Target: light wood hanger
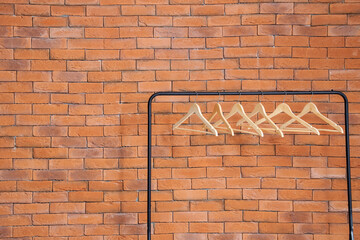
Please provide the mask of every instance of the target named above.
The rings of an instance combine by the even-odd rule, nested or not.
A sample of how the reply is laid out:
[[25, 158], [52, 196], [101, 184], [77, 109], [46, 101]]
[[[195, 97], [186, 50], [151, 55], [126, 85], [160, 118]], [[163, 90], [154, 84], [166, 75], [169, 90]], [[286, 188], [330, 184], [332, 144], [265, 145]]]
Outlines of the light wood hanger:
[[[224, 123], [226, 127], [217, 127], [221, 129], [226, 129], [233, 137], [234, 135], [234, 131], [230, 125], [225, 117], [224, 117], [221, 106], [219, 103], [216, 103], [213, 110], [212, 114], [208, 121], [209, 122], [211, 122], [216, 115], [219, 115], [220, 119], [218, 122], [221, 121], [217, 126], [221, 124], [222, 123]], [[205, 128], [207, 128], [207, 125], [204, 125]], [[215, 125], [212, 126], [215, 127]]]
[[[312, 113], [334, 128], [335, 129], [316, 129], [320, 131], [337, 132], [343, 133], [344, 132], [342, 128], [337, 124], [328, 118], [323, 115], [318, 109], [316, 105], [314, 103], [310, 102], [311, 103], [306, 104], [302, 111], [296, 116], [300, 118], [302, 117], [308, 113]], [[287, 125], [288, 126], [296, 120], [294, 119], [290, 119], [290, 120], [282, 125], [281, 125], [280, 129], [286, 129]]]
[[[263, 131], [247, 116], [241, 104], [240, 103], [237, 103], [232, 107], [231, 111], [225, 116], [226, 121], [228, 119], [237, 113], [244, 119], [244, 121], [248, 122], [251, 127], [256, 131], [256, 133], [249, 131], [238, 129], [233, 129], [233, 131], [239, 132], [250, 133], [254, 135], [258, 135], [262, 137], [264, 136]], [[219, 126], [224, 121], [221, 119], [214, 124], [213, 125], [215, 128]]]
[[[267, 114], [264, 107], [261, 103], [258, 103], [255, 107], [253, 111], [253, 112], [248, 115], [248, 118], [250, 118], [259, 113], [260, 114], [261, 114], [263, 118], [261, 122], [261, 123], [266, 121], [272, 126], [272, 129], [262, 128], [262, 130], [272, 130], [274, 131], [282, 137], [284, 137], [284, 135], [282, 131], [271, 119]], [[238, 126], [245, 122], [245, 119], [242, 119], [237, 122], [236, 126]], [[261, 124], [255, 121], [255, 125]]]
[[210, 133], [207, 131], [200, 130], [194, 129], [182, 128], [178, 127], [187, 119], [193, 114], [195, 113], [200, 119], [204, 124], [206, 127], [213, 135], [218, 136], [218, 132], [217, 131], [206, 119], [202, 114], [199, 105], [196, 103], [194, 103], [190, 108], [187, 114], [182, 118], [173, 126], [173, 130], [177, 129], [184, 130], [192, 131], [196, 132], [205, 133]]
[[[275, 110], [274, 112], [269, 115], [269, 118], [271, 118], [281, 113], [284, 113], [291, 117], [293, 120], [298, 122], [306, 128], [304, 129], [298, 128], [294, 128], [280, 129], [283, 131], [303, 132], [312, 132], [318, 134], [316, 135], [320, 135], [319, 131], [303, 120], [294, 114], [289, 106], [285, 103], [281, 103]], [[255, 124], [259, 124], [265, 121], [264, 117], [263, 119], [258, 120]]]

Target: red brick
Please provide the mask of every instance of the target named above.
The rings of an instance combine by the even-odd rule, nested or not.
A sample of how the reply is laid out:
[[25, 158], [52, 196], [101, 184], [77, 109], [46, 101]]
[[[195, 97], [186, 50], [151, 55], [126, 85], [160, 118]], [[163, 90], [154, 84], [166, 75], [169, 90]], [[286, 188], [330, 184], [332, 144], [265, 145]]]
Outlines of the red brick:
[[284, 58], [277, 58], [279, 59], [275, 59], [275, 67], [278, 68], [306, 68], [309, 66], [309, 62], [308, 59], [304, 59]]
[[256, 14], [252, 15], [243, 15], [242, 18], [242, 25], [249, 25], [266, 24], [275, 24], [275, 16], [273, 15], [259, 14]]
[[0, 190], [5, 192], [5, 191], [9, 192], [13, 192], [16, 191], [16, 181], [2, 181], [0, 184]]
[[50, 236], [79, 236], [83, 235], [83, 231], [84, 227], [80, 225], [61, 225], [57, 226], [50, 226]]
[[235, 59], [225, 59], [221, 60], [206, 60], [206, 69], [227, 69], [238, 68], [239, 64], [237, 60]]
[[194, 15], [206, 16], [213, 15], [223, 15], [224, 13], [224, 6], [220, 5], [195, 5], [191, 6], [191, 14]]
[[15, 16], [4, 15], [0, 16], [0, 22], [2, 26], [32, 26], [32, 17], [30, 16]]
[[0, 70], [30, 70], [30, 62], [27, 60], [0, 60], [1, 66], [0, 65]]
[[[183, 28], [179, 27], [174, 27], [176, 28], [170, 27], [155, 27], [154, 30], [154, 36], [157, 37], [187, 37], [188, 35], [188, 29], [184, 27]], [[163, 41], [162, 39], [157, 39], [158, 42]]]
[[16, 72], [14, 71], [2, 71], [0, 74], [0, 80], [3, 81], [16, 81]]
[[325, 224], [299, 224], [295, 226], [295, 233], [303, 234], [305, 233], [326, 234], [328, 233], [328, 229], [327, 229]]
[[34, 84], [34, 91], [37, 92], [56, 92], [61, 93], [68, 92], [68, 84], [66, 83], [58, 83], [48, 82], [50, 83], [44, 82], [37, 82], [35, 83]]
[[121, 53], [121, 58], [124, 59], [154, 59], [154, 50], [150, 49], [136, 49], [132, 50], [122, 50]]
[[344, 47], [345, 42], [343, 37], [314, 37], [310, 39], [310, 46], [313, 47]]
[[103, 199], [103, 193], [101, 192], [93, 192], [89, 191], [83, 192], [79, 191], [77, 192], [70, 192], [69, 195], [69, 201], [75, 202], [90, 201], [102, 201]]
[[18, 187], [18, 191], [51, 191], [52, 187], [52, 183], [49, 181], [33, 181], [29, 182], [25, 181], [19, 181], [18, 184], [17, 189]]
[[278, 193], [278, 198], [282, 200], [311, 200], [313, 195], [311, 190], [279, 190]]
[[50, 206], [50, 212], [53, 213], [84, 213], [85, 211], [85, 203], [51, 203]]
[[273, 59], [271, 58], [241, 58], [240, 63], [240, 67], [243, 68], [273, 68]]
[[257, 54], [257, 49], [255, 48], [226, 48], [225, 47], [224, 52], [225, 57], [255, 57]]
[[228, 210], [257, 210], [258, 208], [258, 201], [256, 200], [225, 200], [225, 209]]
[[64, 171], [59, 171], [61, 170], [56, 171], [44, 170], [36, 170], [33, 175], [34, 180], [65, 180], [66, 178], [66, 172]]
[[[24, 127], [10, 126], [6, 126], [7, 124], [4, 124], [6, 125], [2, 127], [2, 135], [5, 136], [32, 136], [32, 128], [30, 127]], [[9, 123], [8, 124], [13, 123], [11, 124], [12, 126], [15, 122], [15, 119], [8, 119]]]
[[3, 14], [14, 14], [14, 6], [13, 6], [9, 4], [3, 4], [0, 9], [0, 13]]
[[351, 24], [357, 24], [359, 21], [359, 15], [358, 17], [355, 13], [354, 15], [350, 15], [349, 18], [349, 24], [353, 25]]
[[225, 37], [221, 38], [210, 38], [206, 39], [206, 46], [210, 48], [219, 47], [224, 47], [239, 46], [240, 40], [239, 42], [239, 38], [235, 37]]
[[17, 214], [32, 214], [32, 213], [36, 214], [45, 213], [49, 213], [49, 205], [48, 203], [40, 204], [35, 203], [33, 204], [15, 204], [14, 207], [14, 213]]
[[269, 200], [261, 200], [259, 203], [259, 210], [268, 211], [292, 211], [293, 209], [293, 205], [291, 201], [283, 201], [275, 200], [277, 201]]
[[42, 193], [34, 193], [33, 200], [33, 202], [64, 202], [68, 201], [67, 193], [59, 192], [46, 192]]
[[14, 56], [15, 59], [48, 59], [49, 57], [49, 51], [47, 50], [29, 49], [15, 49]]
[[273, 46], [274, 42], [274, 37], [272, 36], [256, 36], [252, 37], [242, 37], [241, 40], [241, 46]]
[[244, 214], [244, 219], [245, 221], [258, 222], [276, 222], [277, 220], [277, 214], [274, 212], [269, 212], [261, 211], [257, 212], [251, 211], [245, 211]]
[[[1, 158], [11, 158], [9, 157], [16, 158], [29, 158], [31, 154], [31, 149], [29, 148], [2, 148], [1, 150], [0, 148]], [[21, 130], [20, 128], [19, 130]]]
[[65, 15], [74, 16], [78, 15], [79, 16], [84, 16], [85, 14], [85, 7], [83, 6], [64, 6], [58, 5], [60, 6], [52, 6], [51, 9], [51, 15], [54, 16], [60, 16]]
[[3, 215], [5, 216], [1, 216], [1, 219], [7, 220], [2, 222], [2, 226], [14, 226], [29, 225], [31, 222], [30, 216], [28, 215], [17, 215], [7, 216]]
[[[118, 50], [88, 50], [86, 53], [86, 59], [91, 60], [108, 59], [118, 59], [120, 54]], [[121, 76], [121, 74], [118, 75]]]
[[[277, 235], [273, 234], [244, 234], [244, 240], [256, 240], [254, 239], [263, 240], [275, 240]], [[292, 237], [294, 236], [292, 235], [291, 235]], [[285, 236], [287, 236], [286, 234]]]
[[139, 25], [142, 26], [171, 26], [172, 24], [172, 19], [171, 17], [163, 16], [140, 16], [139, 19]]
[[328, 203], [324, 202], [314, 202], [302, 201], [298, 201], [294, 203], [294, 211], [307, 212], [326, 212], [328, 208]]
[[15, 159], [14, 162], [14, 168], [19, 169], [47, 169], [48, 167], [48, 161], [44, 159], [30, 159], [32, 160], [24, 159]]
[[276, 190], [270, 189], [244, 189], [243, 192], [243, 198], [246, 199], [276, 199], [277, 197], [277, 195]]
[[229, 223], [225, 223], [225, 232], [231, 232], [229, 233], [237, 232], [241, 233], [242, 232], [253, 233], [257, 233], [258, 231], [258, 223], [252, 222], [237, 222], [231, 223], [233, 222], [227, 222]]
[[64, 37], [71, 38], [83, 38], [84, 36], [84, 34], [81, 28], [74, 28], [70, 29], [66, 28], [54, 28], [50, 29], [50, 37], [53, 38], [66, 38]]
[[311, 19], [312, 25], [337, 25], [346, 24], [347, 20], [347, 16], [345, 15], [312, 15], [312, 21]]
[[103, 18], [101, 17], [92, 17], [74, 16], [70, 16], [69, 19], [69, 25], [73, 27], [102, 27], [103, 25]]
[[186, 232], [188, 231], [188, 227], [186, 223], [157, 223], [155, 226], [155, 233], [177, 233]]
[[0, 26], [0, 36], [3, 37], [9, 37], [13, 36], [13, 28], [9, 26]]
[[312, 214], [309, 212], [279, 212], [279, 222], [283, 222], [308, 223], [312, 222]]
[[87, 16], [111, 16], [120, 15], [120, 7], [116, 6], [86, 6]]
[[173, 60], [171, 63], [171, 69], [178, 70], [188, 70], [186, 69], [195, 70], [200, 70], [205, 68], [205, 64], [204, 61], [198, 60]]
[[[3, 47], [8, 48], [27, 48], [31, 47], [28, 45], [31, 44], [30, 40], [27, 38], [1, 38], [0, 41], [0, 43]], [[28, 51], [30, 50], [23, 50], [24, 52]], [[9, 58], [7, 59], [11, 59], [13, 58]], [[23, 51], [22, 50], [18, 50], [21, 51]], [[20, 62], [19, 60], [18, 62]]]
[[328, 31], [327, 27], [319, 26], [315, 27], [301, 26], [294, 26], [293, 31], [293, 35], [297, 35], [312, 36], [327, 36], [327, 31]]
[[282, 70], [274, 69], [261, 69], [260, 72], [260, 79], [292, 79], [293, 77], [293, 70], [287, 69], [280, 69]]
[[81, 169], [83, 166], [83, 161], [80, 159], [72, 159], [71, 161], [66, 159], [54, 159], [49, 161], [49, 168], [52, 169]]
[[155, 15], [155, 6], [150, 5], [128, 6], [127, 7], [126, 5], [121, 7], [122, 15]]
[[295, 188], [296, 184], [295, 185], [295, 180], [291, 179], [284, 179], [268, 178], [264, 178], [261, 183], [261, 186], [264, 188], [272, 188], [275, 186], [277, 186], [277, 188], [284, 188], [288, 189]]
[[354, 3], [347, 3], [343, 4], [337, 3], [335, 3], [330, 5], [330, 13], [358, 13], [359, 9], [359, 8], [358, 4]]
[[207, 214], [204, 213], [206, 212], [175, 212], [174, 215], [174, 221], [177, 222], [190, 222], [188, 221], [194, 222], [198, 222], [207, 221]]
[[52, 59], [67, 59], [76, 60], [83, 59], [85, 58], [85, 54], [83, 50], [71, 50], [53, 49], [55, 50], [51, 50], [50, 54]]
[[153, 28], [149, 27], [122, 27], [124, 28], [120, 28], [120, 37], [124, 38], [135, 37], [153, 37]]
[[[190, 13], [190, 6], [186, 5], [157, 5], [156, 8], [157, 15], [168, 15], [172, 16], [181, 15], [189, 15]], [[194, 12], [193, 15], [195, 15]]]
[[291, 223], [260, 223], [259, 226], [259, 231], [262, 233], [293, 233], [293, 224]]
[[228, 188], [232, 188], [236, 189], [237, 188], [259, 188], [260, 186], [260, 180], [255, 178], [243, 178], [239, 179], [233, 178], [229, 178], [227, 182], [227, 186]]
[[260, 25], [259, 27], [258, 34], [261, 35], [291, 35], [292, 30], [291, 26], [285, 25]]
[[278, 46], [286, 47], [289, 46], [308, 46], [309, 44], [309, 37], [303, 36], [279, 36], [275, 38], [275, 45]]
[[18, 237], [35, 236], [33, 235], [40, 236], [48, 236], [48, 227], [46, 226], [26, 226], [22, 227], [14, 227], [13, 230], [13, 235], [14, 237]]
[[64, 17], [34, 17], [33, 20], [33, 25], [36, 26], [53, 27], [65, 27], [67, 24], [67, 19]]
[[294, 57], [307, 58], [325, 58], [327, 54], [326, 48], [294, 48], [293, 51], [293, 55]]
[[245, 5], [237, 4], [228, 4], [230, 5], [225, 5], [225, 14], [227, 15], [231, 15], [248, 14], [252, 14], [260, 12], [257, 4], [243, 4]]
[[66, 224], [67, 222], [67, 215], [65, 214], [35, 214], [37, 215], [33, 215], [33, 221], [35, 225], [55, 225]]
[[221, 223], [190, 223], [190, 232], [194, 232], [215, 233], [221, 233], [224, 231], [223, 226]]
[[200, 4], [203, 2], [200, 0], [170, 0], [170, 3], [173, 4]]
[[223, 26], [236, 25], [240, 25], [240, 17], [238, 16], [212, 16], [208, 17], [208, 26]]
[[260, 13], [293, 13], [293, 3], [263, 3], [261, 4], [260, 5]]
[[186, 17], [174, 17], [173, 20], [173, 26], [184, 27], [196, 27], [205, 26], [206, 24], [206, 18], [204, 17], [198, 17], [188, 16]]

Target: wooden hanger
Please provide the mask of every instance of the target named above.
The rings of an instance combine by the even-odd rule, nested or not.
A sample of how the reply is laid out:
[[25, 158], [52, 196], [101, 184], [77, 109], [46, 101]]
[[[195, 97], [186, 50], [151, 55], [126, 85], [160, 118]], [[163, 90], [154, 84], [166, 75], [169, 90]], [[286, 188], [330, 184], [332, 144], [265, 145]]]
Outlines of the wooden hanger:
[[[261, 123], [266, 121], [272, 126], [272, 129], [262, 128], [264, 130], [270, 130], [274, 131], [282, 137], [284, 137], [284, 135], [282, 131], [271, 119], [267, 114], [264, 107], [261, 103], [258, 103], [255, 107], [253, 111], [253, 112], [248, 115], [248, 118], [250, 118], [259, 113], [260, 114], [261, 114], [263, 118], [261, 122]], [[242, 119], [238, 121], [236, 125], [238, 126], [245, 122], [245, 119]], [[261, 124], [255, 121], [255, 125]]]
[[[285, 103], [281, 103], [275, 110], [274, 112], [269, 115], [269, 118], [271, 118], [281, 113], [285, 113], [286, 114], [296, 121], [298, 122], [306, 128], [304, 129], [298, 128], [294, 128], [280, 129], [283, 131], [303, 132], [312, 132], [318, 134], [316, 135], [320, 135], [319, 131], [303, 120], [294, 114], [289, 106]], [[259, 124], [265, 121], [264, 117], [263, 119], [258, 120], [255, 124]]]
[[[219, 103], [216, 103], [213, 110], [212, 114], [208, 121], [209, 122], [211, 122], [216, 115], [219, 115], [220, 119], [218, 122], [221, 121], [217, 126], [221, 124], [222, 123], [224, 123], [226, 127], [225, 128], [221, 127], [217, 127], [221, 129], [225, 129], [233, 136], [234, 136], [234, 132], [232, 128], [225, 117], [224, 117], [221, 106]], [[207, 125], [204, 125], [205, 128], [207, 128]], [[215, 127], [214, 125], [213, 127]]]
[[218, 132], [217, 131], [206, 119], [202, 114], [199, 105], [196, 103], [194, 103], [190, 108], [187, 114], [182, 118], [173, 126], [173, 130], [178, 129], [191, 131], [205, 133], [210, 133], [207, 131], [200, 130], [194, 129], [182, 128], [178, 127], [187, 119], [193, 114], [195, 113], [200, 119], [204, 124], [206, 127], [213, 135], [218, 136]]
[[[262, 138], [264, 135], [262, 131], [246, 114], [241, 104], [240, 103], [236, 103], [232, 108], [231, 110], [225, 117], [226, 121], [228, 119], [237, 113], [244, 119], [244, 121], [248, 122], [251, 127], [256, 131], [256, 133], [244, 130], [238, 129], [233, 129], [234, 131], [248, 133], [261, 136]], [[215, 128], [220, 125], [224, 121], [221, 119], [214, 124], [213, 125]]]
[[[343, 133], [343, 129], [337, 124], [328, 118], [323, 115], [318, 109], [316, 105], [314, 103], [310, 102], [303, 108], [302, 112], [297, 115], [297, 117], [301, 118], [302, 117], [308, 113], [312, 113], [334, 128], [335, 129], [318, 129], [319, 131], [338, 132]], [[296, 120], [294, 119], [290, 119], [289, 121], [283, 124], [280, 128], [280, 129], [284, 129]]]

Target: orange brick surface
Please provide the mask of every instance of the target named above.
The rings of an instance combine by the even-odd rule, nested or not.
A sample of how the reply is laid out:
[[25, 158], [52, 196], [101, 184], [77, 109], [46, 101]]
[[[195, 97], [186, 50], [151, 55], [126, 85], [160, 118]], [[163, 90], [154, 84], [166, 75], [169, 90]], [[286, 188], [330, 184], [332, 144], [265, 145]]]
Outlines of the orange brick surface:
[[[0, 239], [50, 240], [146, 240], [147, 102], [152, 93], [159, 91], [205, 91], [340, 90], [347, 94], [350, 104], [350, 133], [355, 239], [360, 240], [360, 163], [360, 69], [360, 3], [356, 0], [292, 0], [279, 1], [227, 0], [1, 0], [0, 5]], [[245, 134], [211, 136], [172, 129], [173, 125], [187, 112], [192, 102], [197, 101], [205, 116], [209, 117], [215, 103], [219, 100], [225, 112], [229, 112], [235, 102], [241, 101], [246, 112], [251, 112], [256, 103], [261, 101], [269, 113], [284, 100], [297, 114], [311, 98], [325, 115], [344, 127], [342, 99], [337, 96], [294, 96], [158, 97], [153, 104], [153, 190], [152, 215], [154, 240], [348, 240], [344, 134], [323, 133], [319, 136], [305, 133], [286, 133], [285, 137], [267, 134], [263, 138]], [[316, 127], [323, 123], [313, 115], [305, 119]], [[200, 120], [192, 116], [186, 124], [200, 125]], [[280, 115], [273, 119], [277, 123], [287, 120], [286, 116]], [[232, 125], [237, 119], [230, 119]]]

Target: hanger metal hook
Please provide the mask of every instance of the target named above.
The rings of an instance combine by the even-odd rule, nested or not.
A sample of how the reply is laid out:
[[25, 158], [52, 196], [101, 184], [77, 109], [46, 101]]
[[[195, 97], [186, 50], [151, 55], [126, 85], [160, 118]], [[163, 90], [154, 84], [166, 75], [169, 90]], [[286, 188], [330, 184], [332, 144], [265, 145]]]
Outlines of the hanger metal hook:
[[286, 94], [284, 94], [283, 103], [285, 103], [285, 99], [287, 95], [287, 92], [283, 92]]
[[239, 91], [239, 97], [238, 102], [240, 102], [241, 98], [241, 91]]
[[263, 91], [261, 91], [260, 102], [261, 104], [263, 96]]
[[195, 99], [195, 103], [197, 103], [198, 92], [196, 92]]
[[220, 100], [220, 92], [218, 92], [218, 102], [217, 100], [218, 104]]
[[310, 102], [312, 102], [313, 95], [313, 91], [311, 91]]

